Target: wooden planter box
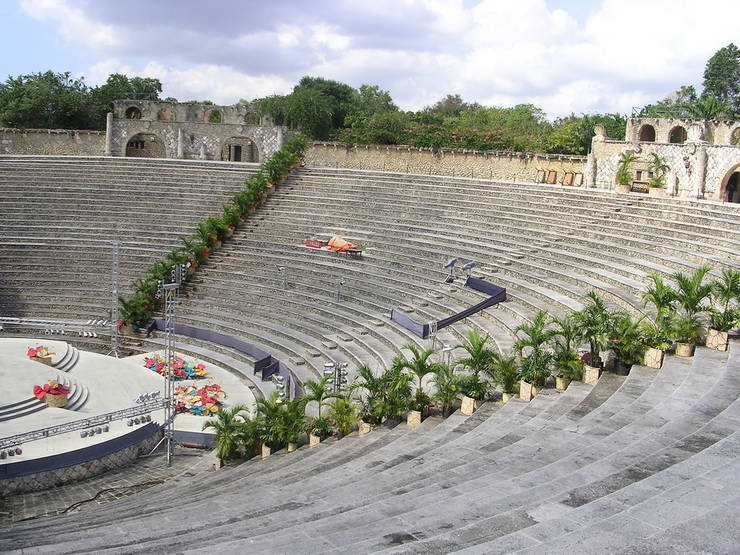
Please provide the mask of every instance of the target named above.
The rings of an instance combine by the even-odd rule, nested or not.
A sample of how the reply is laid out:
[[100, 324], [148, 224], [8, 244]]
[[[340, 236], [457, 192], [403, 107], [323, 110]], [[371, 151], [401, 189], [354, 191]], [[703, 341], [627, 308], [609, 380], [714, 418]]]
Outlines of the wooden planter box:
[[601, 370], [600, 368], [587, 365], [584, 364], [584, 371], [583, 380], [585, 384], [592, 385], [596, 385], [600, 376]]
[[724, 332], [710, 328], [708, 331], [706, 341], [706, 346], [711, 349], [719, 351], [727, 351], [728, 346], [729, 336], [728, 332]]
[[461, 410], [460, 408], [462, 414], [468, 416], [472, 415], [483, 404], [483, 400], [476, 400], [467, 396], [462, 396]]
[[370, 433], [372, 430], [374, 426], [372, 424], [362, 421], [359, 423], [358, 432], [358, 437], [362, 437]]
[[665, 352], [666, 351], [653, 348], [649, 348], [645, 353], [644, 358], [644, 365], [650, 368], [657, 369], [661, 369], [664, 358]]
[[558, 376], [556, 376], [556, 390], [559, 391], [565, 391], [568, 387], [571, 381], [570, 379]]
[[676, 342], [676, 355], [680, 357], [691, 357], [694, 355], [695, 345], [690, 343], [684, 343]]
[[519, 392], [520, 399], [526, 402], [530, 402], [539, 392], [539, 388], [533, 384], [531, 384], [523, 380], [520, 383], [520, 394]]
[[314, 435], [313, 433], [309, 433], [308, 435], [309, 441], [309, 448], [311, 448], [317, 446], [321, 441], [320, 436]]
[[421, 411], [409, 410], [407, 416], [407, 426], [411, 428], [417, 428], [421, 423]]

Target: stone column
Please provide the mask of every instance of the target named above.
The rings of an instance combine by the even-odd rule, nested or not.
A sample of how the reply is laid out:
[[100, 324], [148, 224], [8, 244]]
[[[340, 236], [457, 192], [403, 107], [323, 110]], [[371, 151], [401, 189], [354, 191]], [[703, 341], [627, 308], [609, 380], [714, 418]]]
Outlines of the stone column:
[[668, 190], [670, 196], [676, 196], [678, 193], [678, 175], [673, 171], [669, 176], [668, 182], [669, 184], [669, 192]]
[[178, 128], [177, 143], [177, 152], [176, 156], [180, 159], [184, 158], [184, 132], [182, 128]]
[[586, 167], [585, 184], [586, 188], [596, 188], [596, 160], [593, 151], [588, 154], [587, 159]]
[[112, 156], [113, 130], [113, 112], [108, 112], [106, 116], [106, 128], [105, 151], [105, 156]]
[[696, 157], [697, 158], [695, 171], [696, 177], [696, 189], [695, 191], [697, 199], [704, 199], [704, 192], [706, 176], [706, 165], [707, 161], [706, 144], [703, 143], [698, 146]]
[[206, 145], [204, 141], [201, 145], [200, 152], [200, 159], [202, 160], [206, 160], [207, 158], [207, 156]]

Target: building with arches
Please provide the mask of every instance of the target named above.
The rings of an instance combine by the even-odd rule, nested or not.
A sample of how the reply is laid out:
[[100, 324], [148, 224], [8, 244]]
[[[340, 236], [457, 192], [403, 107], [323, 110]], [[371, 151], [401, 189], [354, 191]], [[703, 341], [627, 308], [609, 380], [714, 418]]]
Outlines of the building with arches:
[[287, 128], [273, 125], [248, 104], [225, 106], [191, 102], [185, 103], [161, 101], [133, 100], [117, 100], [107, 118], [105, 155], [112, 156], [169, 158], [258, 162], [263, 162], [282, 146], [283, 140], [288, 137], [290, 132]]
[[596, 134], [592, 141], [592, 151], [587, 162], [586, 177], [587, 184], [594, 187], [609, 188], [613, 186], [619, 159], [622, 153], [631, 152], [638, 156], [631, 168], [634, 176], [632, 186], [634, 190], [645, 189], [651, 177], [648, 166], [651, 153], [655, 153], [663, 159], [669, 167], [667, 178], [666, 194], [686, 198], [715, 200], [725, 202], [740, 202], [740, 121], [722, 121], [667, 118], [632, 118], [627, 121], [625, 140], [613, 140], [606, 136], [603, 126], [596, 125]]

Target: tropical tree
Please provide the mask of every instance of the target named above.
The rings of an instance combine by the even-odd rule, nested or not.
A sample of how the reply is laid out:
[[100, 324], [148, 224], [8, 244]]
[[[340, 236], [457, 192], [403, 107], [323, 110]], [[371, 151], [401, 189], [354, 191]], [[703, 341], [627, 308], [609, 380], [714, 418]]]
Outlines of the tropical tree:
[[611, 334], [608, 345], [614, 354], [617, 361], [626, 367], [639, 363], [643, 360], [645, 350], [645, 346], [642, 340], [641, 325], [642, 318], [633, 319], [631, 315], [625, 313], [621, 313], [614, 316], [611, 328]]
[[602, 299], [594, 291], [590, 291], [585, 297], [586, 302], [581, 310], [573, 313], [573, 318], [580, 337], [589, 342], [589, 352], [582, 357], [585, 363], [593, 367], [600, 367], [602, 363], [600, 356], [601, 351], [606, 348], [611, 329], [613, 318]]
[[333, 404], [329, 407], [328, 414], [329, 418], [333, 421], [338, 433], [342, 435], [347, 435], [352, 431], [359, 421], [359, 412], [356, 406], [348, 396], [340, 395], [335, 400]]
[[402, 347], [411, 353], [412, 358], [408, 359], [401, 354], [394, 357], [392, 364], [399, 370], [409, 370], [418, 381], [413, 406], [414, 410], [418, 410], [422, 412], [427, 412], [431, 397], [424, 393], [422, 382], [424, 377], [435, 372], [442, 363], [431, 361], [431, 357], [435, 351], [431, 348], [420, 351], [418, 347], [412, 343], [408, 343]]
[[676, 284], [676, 298], [685, 315], [692, 317], [706, 310], [702, 303], [711, 295], [713, 287], [712, 284], [704, 283], [704, 278], [712, 269], [708, 266], [704, 265], [696, 269], [692, 275], [677, 272], [671, 275]]
[[740, 114], [740, 51], [735, 44], [732, 43], [718, 50], [708, 61], [704, 73], [703, 87], [706, 93], [730, 106], [735, 115]]
[[649, 183], [649, 188], [664, 188], [666, 184], [665, 180], [667, 172], [671, 169], [657, 153], [653, 152], [650, 155], [650, 160], [648, 166], [648, 170], [652, 172], [653, 176]]
[[615, 177], [616, 183], [622, 185], [631, 185], [633, 180], [633, 175], [631, 169], [631, 165], [637, 158], [636, 154], [632, 152], [623, 152], [620, 156]]
[[304, 393], [304, 398], [306, 402], [316, 402], [318, 406], [318, 418], [322, 418], [322, 407], [326, 406], [329, 404], [326, 400], [331, 397], [331, 395], [326, 386], [329, 376], [325, 376], [317, 382], [313, 380], [308, 380], [303, 383]]
[[432, 397], [433, 400], [441, 405], [443, 414], [445, 417], [451, 412], [460, 389], [460, 377], [456, 376], [452, 367], [446, 364], [441, 364], [436, 367], [431, 380], [434, 385], [436, 390]]
[[269, 397], [256, 399], [256, 411], [255, 420], [257, 423], [258, 436], [261, 441], [271, 448], [277, 448], [283, 444], [284, 432], [282, 428], [282, 420], [283, 402], [278, 399], [278, 392], [274, 391]]
[[489, 339], [489, 335], [483, 336], [474, 328], [469, 331], [467, 341], [456, 346], [456, 348], [462, 348], [467, 352], [467, 356], [456, 361], [456, 365], [460, 365], [470, 370], [471, 374], [469, 376], [461, 378], [458, 384], [463, 394], [474, 399], [480, 400], [484, 399], [489, 389], [489, 385], [480, 379], [481, 373], [488, 374], [492, 359], [493, 351], [486, 346]]
[[225, 460], [233, 457], [237, 452], [239, 447], [238, 440], [238, 435], [239, 429], [244, 422], [244, 412], [248, 410], [244, 405], [238, 404], [230, 408], [223, 408], [216, 413], [214, 418], [205, 422], [202, 427], [203, 430], [210, 429], [215, 432], [214, 440], [218, 457]]
[[740, 271], [732, 269], [723, 269], [722, 274], [722, 278], [713, 282], [710, 297], [712, 305], [710, 309], [711, 327], [719, 331], [728, 331], [740, 322]]
[[532, 384], [543, 385], [549, 373], [549, 367], [552, 361], [553, 354], [548, 348], [548, 343], [555, 334], [554, 330], [546, 328], [548, 321], [548, 313], [541, 309], [536, 315], [531, 324], [523, 324], [518, 326], [515, 331], [517, 338], [514, 344], [514, 349], [520, 358], [522, 379]]
[[563, 317], [552, 317], [551, 322], [553, 326], [553, 335], [551, 340], [551, 344], [553, 348], [553, 365], [558, 376], [572, 380], [576, 379], [580, 379], [582, 371], [582, 364], [577, 352], [578, 343], [580, 336], [573, 313], [570, 313]]
[[504, 393], [511, 394], [516, 392], [517, 385], [520, 379], [520, 370], [516, 356], [512, 355], [506, 356], [501, 353], [495, 352], [492, 356], [491, 364], [488, 370], [490, 376], [495, 382], [501, 386]]

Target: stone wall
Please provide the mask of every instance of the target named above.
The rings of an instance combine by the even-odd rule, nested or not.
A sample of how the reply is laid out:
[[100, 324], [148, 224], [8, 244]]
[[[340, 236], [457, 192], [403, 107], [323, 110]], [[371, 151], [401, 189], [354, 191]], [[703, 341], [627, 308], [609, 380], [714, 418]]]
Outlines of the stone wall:
[[100, 131], [72, 130], [21, 129], [7, 128], [0, 128], [0, 154], [31, 155], [103, 155], [105, 150], [105, 133]]
[[567, 172], [582, 175], [585, 171], [587, 158], [582, 156], [552, 155], [529, 153], [497, 152], [483, 152], [463, 150], [420, 148], [403, 146], [369, 145], [357, 145], [349, 146], [337, 143], [312, 142], [304, 158], [309, 165], [321, 167], [333, 167], [469, 177], [511, 181], [533, 182], [537, 179], [538, 171], [546, 173], [554, 171], [555, 183], [561, 183]]
[[[651, 152], [655, 152], [663, 159], [669, 167], [666, 180], [666, 194], [686, 198], [704, 198], [721, 201], [723, 192], [722, 188], [733, 171], [737, 171], [740, 166], [740, 147], [724, 145], [718, 146], [709, 145], [703, 142], [689, 142], [682, 144], [676, 144], [661, 142], [639, 142], [613, 141], [597, 135], [592, 142], [593, 157], [595, 161], [595, 187], [610, 189], [614, 187], [614, 181], [620, 155], [624, 152], [631, 151], [636, 153], [638, 158], [631, 168], [633, 172], [646, 171]], [[647, 181], [647, 176], [640, 180], [635, 176], [635, 182]]]
[[671, 132], [679, 128], [683, 128], [689, 140], [698, 141], [706, 141], [709, 145], [720, 146], [728, 146], [733, 144], [733, 137], [740, 137], [740, 122], [731, 120], [725, 121], [680, 119], [676, 118], [628, 118], [626, 127], [625, 140], [631, 142], [636, 142], [640, 140], [640, 130], [645, 126], [651, 126], [655, 131], [655, 142], [662, 143], [671, 143]]

